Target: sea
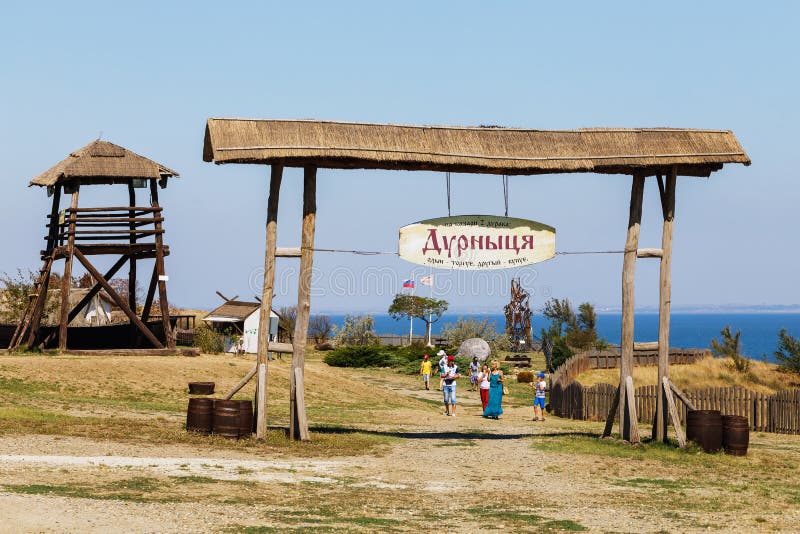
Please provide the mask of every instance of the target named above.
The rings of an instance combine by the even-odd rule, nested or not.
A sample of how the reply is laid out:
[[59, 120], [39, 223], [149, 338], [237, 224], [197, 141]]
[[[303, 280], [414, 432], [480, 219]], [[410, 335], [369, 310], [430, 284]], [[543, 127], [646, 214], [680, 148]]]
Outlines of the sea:
[[[710, 348], [711, 339], [720, 338], [720, 330], [729, 325], [734, 333], [741, 329], [742, 354], [754, 359], [775, 362], [774, 353], [777, 349], [778, 333], [784, 327], [793, 337], [800, 337], [800, 313], [675, 313], [671, 314], [670, 343], [671, 347], [690, 348]], [[640, 342], [658, 341], [658, 313], [637, 313], [635, 319], [635, 341]], [[598, 313], [598, 334], [612, 344], [619, 344], [621, 333], [621, 313]], [[488, 317], [499, 333], [505, 329], [505, 317], [500, 314], [446, 314], [432, 326], [432, 335], [437, 336], [445, 325], [454, 322], [460, 317], [482, 320]], [[386, 314], [371, 314], [375, 321], [375, 331], [379, 334], [409, 335], [409, 320], [395, 320]], [[541, 330], [548, 325], [548, 320], [538, 313], [532, 317], [533, 336], [538, 337]], [[413, 334], [425, 335], [425, 323], [415, 318], [413, 326]], [[330, 315], [332, 322], [340, 327], [344, 321], [344, 315]]]

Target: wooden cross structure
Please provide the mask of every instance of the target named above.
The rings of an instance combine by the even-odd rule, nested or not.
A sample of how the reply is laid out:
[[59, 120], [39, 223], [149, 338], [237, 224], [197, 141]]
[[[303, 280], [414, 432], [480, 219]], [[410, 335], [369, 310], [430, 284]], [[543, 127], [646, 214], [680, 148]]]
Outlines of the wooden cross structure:
[[[97, 140], [73, 152], [64, 160], [32, 180], [30, 185], [46, 187], [53, 198], [47, 225], [46, 246], [41, 252], [42, 265], [20, 322], [12, 338], [9, 348], [47, 346], [57, 337], [59, 351], [68, 349], [68, 325], [95, 295], [103, 290], [129, 319], [131, 325], [129, 345], [134, 348], [143, 337], [155, 349], [175, 349], [175, 339], [171, 332], [164, 260], [170, 250], [163, 242], [163, 210], [158, 201], [158, 186], [166, 188], [168, 178], [179, 174], [164, 166], [109, 142]], [[81, 187], [99, 184], [120, 184], [128, 186], [128, 205], [109, 207], [79, 207], [79, 194]], [[60, 286], [60, 311], [58, 328], [52, 335], [42, 337], [40, 329], [54, 262], [65, 260]], [[70, 308], [70, 294], [74, 259], [78, 260], [93, 279], [94, 285], [80, 302]], [[141, 318], [137, 313], [136, 291], [137, 277], [137, 262], [144, 259], [155, 259]], [[128, 295], [126, 301], [110, 284], [111, 279], [126, 263], [128, 267]], [[157, 289], [160, 308], [160, 318], [164, 339], [159, 339], [147, 325]], [[89, 258], [96, 255], [111, 255], [120, 257], [107, 272], [101, 273]], [[150, 189], [150, 205], [136, 206], [136, 188]], [[60, 210], [61, 195], [70, 195], [69, 207]]]
[[[310, 309], [310, 290], [316, 207], [316, 177], [318, 168], [410, 170], [508, 175], [587, 173], [627, 175], [632, 178], [629, 220], [622, 269], [622, 354], [617, 402], [608, 415], [605, 435], [610, 434], [617, 415], [622, 439], [639, 442], [632, 376], [634, 343], [634, 280], [636, 259], [649, 257], [661, 260], [659, 340], [648, 344], [658, 348], [660, 394], [653, 433], [655, 439], [666, 440], [666, 427], [673, 398], [674, 386], [669, 382], [668, 373], [671, 279], [670, 273], [677, 176], [707, 177], [727, 163], [751, 164], [749, 158], [731, 131], [664, 128], [637, 129], [607, 128], [553, 131], [512, 128], [486, 127], [415, 126], [302, 120], [238, 119], [208, 119], [206, 127], [203, 159], [208, 162], [271, 165], [267, 221], [265, 263], [257, 364], [249, 376], [258, 375], [257, 396], [257, 436], [262, 439], [266, 430], [267, 350], [283, 350], [293, 353], [290, 392], [290, 436], [295, 439], [308, 439], [303, 386], [303, 370]], [[297, 319], [293, 345], [268, 343], [268, 324], [274, 288], [275, 259], [282, 255], [276, 245], [279, 190], [284, 166], [304, 168], [303, 224], [300, 253], [285, 254], [301, 257]], [[645, 178], [656, 177], [661, 195], [664, 224], [661, 249], [645, 249], [638, 246]], [[672, 421], [680, 438], [680, 424], [674, 417]]]

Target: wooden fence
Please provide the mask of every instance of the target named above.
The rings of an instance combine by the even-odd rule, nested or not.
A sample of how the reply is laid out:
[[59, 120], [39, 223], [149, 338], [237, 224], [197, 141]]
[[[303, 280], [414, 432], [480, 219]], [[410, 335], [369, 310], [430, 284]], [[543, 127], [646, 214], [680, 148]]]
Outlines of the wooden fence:
[[[684, 392], [697, 409], [719, 410], [725, 415], [738, 415], [747, 417], [751, 430], [777, 433], [800, 434], [800, 389], [787, 389], [772, 395], [754, 392], [737, 386], [723, 388], [715, 387], [693, 390], [689, 390]], [[589, 387], [585, 387], [575, 380], [566, 385], [555, 383], [550, 393], [550, 405], [555, 415], [567, 418], [597, 421], [605, 420], [611, 407], [617, 388], [610, 384], [599, 384]], [[640, 423], [652, 424], [655, 417], [657, 390], [655, 385], [636, 387], [635, 394], [637, 415]], [[681, 421], [685, 423], [687, 408], [681, 401], [677, 405]]]
[[[618, 351], [597, 351], [593, 350], [580, 353], [570, 358], [555, 371], [552, 376], [552, 384], [560, 383], [563, 387], [570, 383], [581, 374], [592, 369], [605, 369], [620, 368], [620, 355]], [[711, 352], [707, 349], [686, 349], [674, 348], [669, 351], [669, 364], [690, 364], [711, 356]], [[656, 366], [658, 362], [658, 351], [635, 351], [634, 356], [634, 366]]]

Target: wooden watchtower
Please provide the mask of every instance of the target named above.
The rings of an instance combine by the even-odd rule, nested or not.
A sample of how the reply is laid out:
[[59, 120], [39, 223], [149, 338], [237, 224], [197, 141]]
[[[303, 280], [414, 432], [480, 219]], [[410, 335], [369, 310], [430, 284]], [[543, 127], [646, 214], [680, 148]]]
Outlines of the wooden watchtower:
[[[142, 341], [155, 348], [174, 348], [175, 340], [171, 332], [164, 260], [170, 251], [163, 243], [163, 212], [158, 200], [158, 189], [166, 187], [168, 178], [179, 174], [162, 165], [109, 142], [97, 140], [70, 154], [67, 158], [32, 180], [30, 185], [46, 187], [53, 200], [47, 224], [46, 247], [41, 252], [42, 265], [22, 318], [11, 340], [10, 349], [52, 345], [57, 337], [59, 351], [68, 348], [68, 325], [91, 299], [103, 290], [131, 321], [131, 333], [128, 344], [133, 349]], [[81, 187], [100, 185], [127, 185], [128, 205], [108, 207], [79, 207], [79, 194]], [[58, 329], [49, 335], [43, 337], [40, 327], [54, 264], [64, 259], [63, 275], [60, 282], [60, 311]], [[78, 261], [92, 277], [95, 284], [81, 301], [70, 308], [70, 294], [74, 258]], [[136, 288], [138, 262], [145, 259], [155, 259], [141, 316], [137, 315]], [[159, 293], [160, 315], [164, 336], [163, 342], [146, 325], [150, 317], [156, 289]], [[128, 267], [128, 292], [127, 301], [108, 283], [126, 263]], [[110, 255], [120, 257], [103, 275], [88, 258], [97, 255]], [[149, 203], [137, 206], [136, 189], [149, 189]], [[70, 195], [69, 207], [61, 209], [61, 198]]]

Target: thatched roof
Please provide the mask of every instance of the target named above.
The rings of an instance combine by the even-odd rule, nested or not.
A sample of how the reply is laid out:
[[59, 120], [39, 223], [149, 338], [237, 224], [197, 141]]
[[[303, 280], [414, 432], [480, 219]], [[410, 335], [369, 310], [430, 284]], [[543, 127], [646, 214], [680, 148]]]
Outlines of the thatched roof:
[[323, 168], [350, 168], [445, 171], [496, 174], [526, 174], [586, 172], [631, 174], [644, 171], [655, 174], [673, 165], [678, 165], [679, 174], [706, 176], [726, 163], [751, 163], [748, 157], [731, 131], [663, 128], [641, 129], [606, 128], [554, 131], [492, 127], [411, 126], [299, 120], [208, 119], [206, 128], [203, 159], [219, 163], [282, 163], [286, 166], [315, 166]]
[[[260, 310], [261, 305], [257, 302], [250, 302], [229, 300], [209, 313], [205, 320], [216, 318], [234, 319], [243, 321], [253, 313]], [[271, 315], [277, 316], [273, 309]]]
[[173, 176], [180, 176], [176, 172], [162, 165], [119, 146], [105, 141], [96, 140], [73, 152], [65, 159], [32, 180], [29, 185], [50, 186], [60, 183], [71, 182], [99, 184], [126, 183], [134, 179], [158, 179]]

